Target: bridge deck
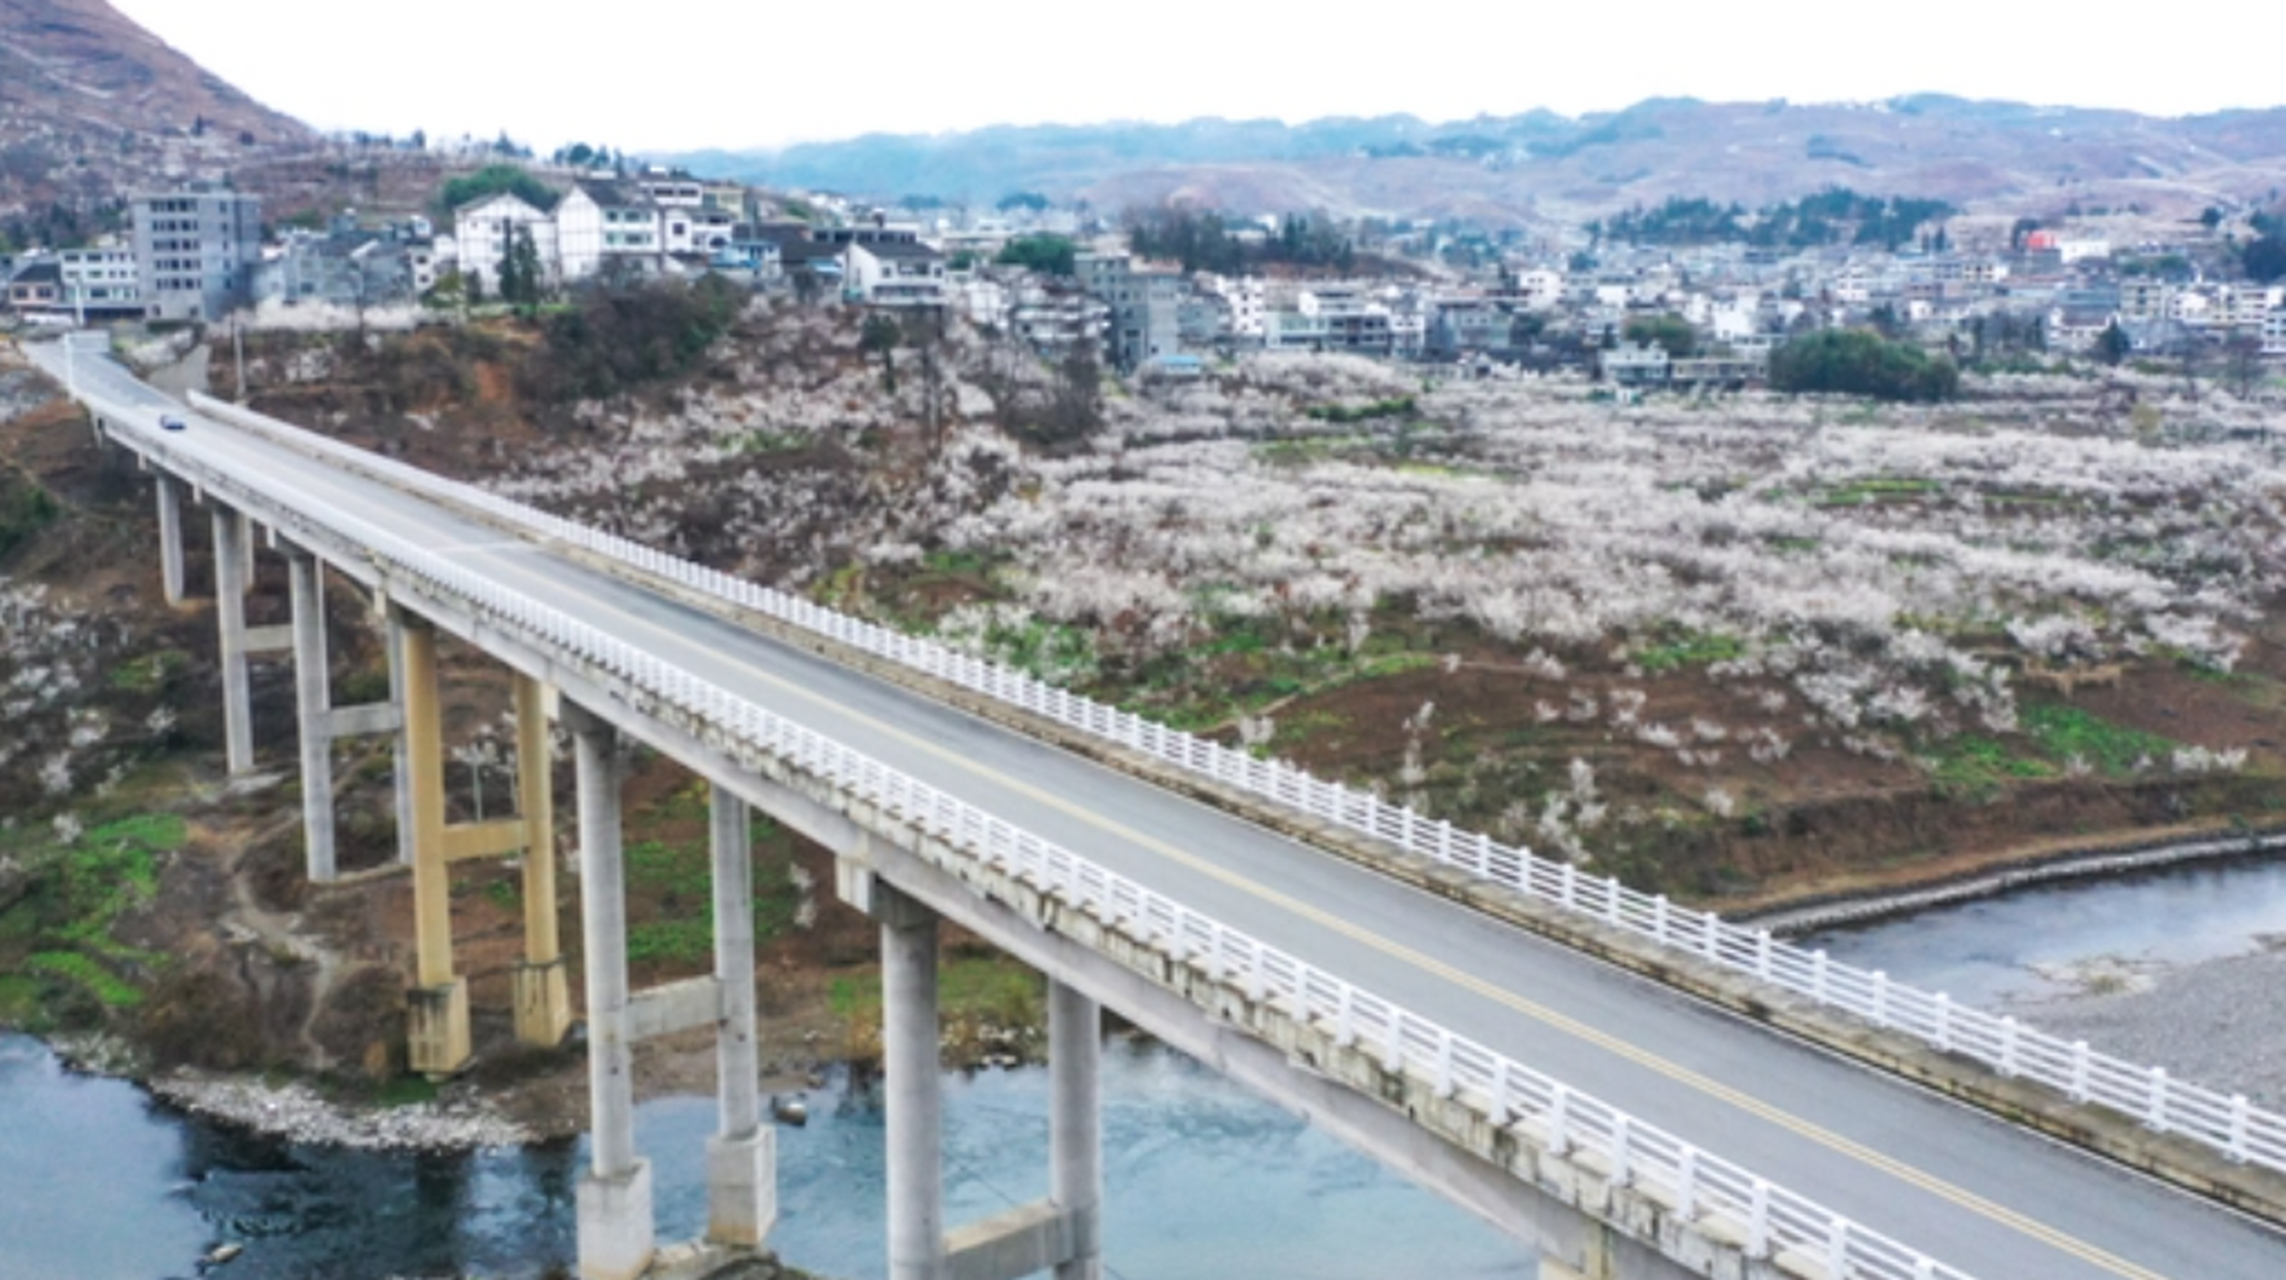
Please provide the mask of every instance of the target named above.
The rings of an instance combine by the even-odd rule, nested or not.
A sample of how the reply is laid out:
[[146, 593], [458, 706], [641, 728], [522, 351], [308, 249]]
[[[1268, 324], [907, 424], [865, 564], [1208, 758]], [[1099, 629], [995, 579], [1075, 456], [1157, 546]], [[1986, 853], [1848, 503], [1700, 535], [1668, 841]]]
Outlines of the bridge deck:
[[[196, 415], [172, 444], [214, 464], [283, 479], [315, 510], [377, 524], [514, 589], [527, 592], [788, 718], [803, 723], [1268, 942], [1822, 1202], [1905, 1244], [1991, 1280], [2275, 1280], [2286, 1273], [2286, 1236], [2251, 1220], [1761, 1027], [1200, 804], [751, 633], [374, 482], [344, 473]], [[103, 379], [106, 395], [181, 410], [109, 367], [80, 362], [79, 377]]]

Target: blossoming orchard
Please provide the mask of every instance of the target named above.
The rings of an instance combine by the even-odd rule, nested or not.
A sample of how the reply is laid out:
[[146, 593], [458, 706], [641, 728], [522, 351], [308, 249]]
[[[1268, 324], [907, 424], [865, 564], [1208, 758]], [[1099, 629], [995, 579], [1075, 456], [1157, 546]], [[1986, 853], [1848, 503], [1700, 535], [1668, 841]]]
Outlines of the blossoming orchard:
[[[1180, 724], [1403, 795], [1431, 811], [1694, 893], [1794, 871], [1818, 823], [1761, 854], [1750, 843], [1819, 806], [1852, 839], [1841, 805], [1883, 796], [1974, 808], [2006, 795], [2049, 795], [2037, 837], [2239, 813], [2244, 791], [2213, 785], [2279, 767], [2277, 608], [2286, 579], [2286, 460], [2279, 409], [2143, 373], [1970, 379], [1959, 402], [1909, 407], [1758, 393], [1629, 401], [1578, 379], [1486, 377], [1337, 356], [1250, 356], [1177, 384], [1108, 384], [1094, 434], [1046, 447], [1009, 428], [1011, 403], [1046, 392], [1052, 368], [963, 327], [888, 388], [843, 318], [782, 307], [713, 376], [663, 398], [585, 405], [493, 482], [505, 492], [961, 645]], [[1903, 816], [1868, 849], [1879, 856], [1941, 853], [1966, 836]]]

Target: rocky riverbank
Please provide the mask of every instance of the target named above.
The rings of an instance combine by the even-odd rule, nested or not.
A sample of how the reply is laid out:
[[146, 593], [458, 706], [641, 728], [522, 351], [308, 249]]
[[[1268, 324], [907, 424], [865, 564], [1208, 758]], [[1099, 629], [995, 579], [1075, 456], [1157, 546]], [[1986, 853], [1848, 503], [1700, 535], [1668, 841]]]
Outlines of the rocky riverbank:
[[508, 1119], [472, 1085], [451, 1085], [434, 1100], [389, 1106], [347, 1104], [326, 1097], [305, 1081], [273, 1083], [259, 1079], [181, 1071], [146, 1082], [154, 1096], [192, 1115], [254, 1130], [293, 1142], [382, 1150], [454, 1150], [527, 1144], [537, 1136], [531, 1130]]
[[2129, 1061], [2164, 1066], [2171, 1074], [2229, 1092], [2243, 1093], [2256, 1105], [2276, 1110], [2286, 1103], [2286, 1000], [2286, 933], [2259, 937], [2260, 951], [2174, 967], [2150, 966], [2100, 956], [2059, 975], [2075, 987], [2066, 994], [2008, 1002], [2010, 1010], [2055, 1034], [2079, 1040]]

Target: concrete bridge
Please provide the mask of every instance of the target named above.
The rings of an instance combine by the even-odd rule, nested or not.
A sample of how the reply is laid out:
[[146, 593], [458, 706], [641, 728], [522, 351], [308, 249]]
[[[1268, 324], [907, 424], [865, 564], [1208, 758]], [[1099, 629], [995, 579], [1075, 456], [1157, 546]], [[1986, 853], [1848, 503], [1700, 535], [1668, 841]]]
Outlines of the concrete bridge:
[[[657, 1263], [649, 1170], [633, 1134], [631, 1046], [642, 1037], [713, 1026], [720, 1046], [720, 1127], [708, 1144], [709, 1243], [727, 1253], [763, 1244], [774, 1216], [772, 1136], [757, 1102], [747, 813], [760, 808], [834, 851], [840, 896], [878, 919], [883, 952], [890, 1274], [898, 1280], [1101, 1276], [1096, 1068], [1102, 1007], [1259, 1090], [1528, 1243], [1548, 1277], [1852, 1280], [2277, 1280], [2286, 1264], [2286, 1120], [2257, 1107], [1846, 966], [1280, 766], [1228, 751], [998, 669], [202, 397], [186, 411], [69, 340], [33, 352], [87, 407], [101, 439], [132, 452], [155, 479], [166, 596], [181, 599], [184, 498], [210, 513], [230, 768], [253, 766], [247, 662], [274, 651], [294, 662], [309, 875], [334, 877], [330, 739], [392, 734], [401, 858], [411, 866], [418, 928], [409, 1038], [415, 1069], [450, 1075], [469, 1059], [467, 985], [455, 972], [446, 885], [452, 862], [524, 851], [525, 951], [514, 981], [517, 1036], [554, 1045], [572, 1021], [557, 931], [548, 770], [523, 769], [517, 819], [447, 824], [434, 649], [439, 633], [463, 639], [515, 672], [519, 760], [542, 760], [551, 718], [572, 734], [594, 1142], [578, 1195], [579, 1270], [593, 1278], [640, 1276]], [[1049, 978], [1052, 1151], [1048, 1198], [979, 1224], [943, 1221], [934, 932], [949, 918]], [[672, 755], [712, 784], [716, 967], [708, 977], [631, 991], [626, 962], [618, 780], [629, 741]], [[321, 595], [329, 572], [364, 592], [389, 639], [390, 700], [356, 708], [330, 704]], [[242, 599], [254, 555], [286, 558], [294, 621], [275, 631], [246, 626]]]

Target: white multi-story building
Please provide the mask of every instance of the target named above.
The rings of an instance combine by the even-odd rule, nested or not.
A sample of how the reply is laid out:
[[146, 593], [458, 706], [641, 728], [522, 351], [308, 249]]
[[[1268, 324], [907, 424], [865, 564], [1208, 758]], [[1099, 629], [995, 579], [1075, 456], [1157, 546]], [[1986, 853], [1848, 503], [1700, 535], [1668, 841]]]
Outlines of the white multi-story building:
[[1517, 306], [1527, 310], [1538, 312], [1551, 310], [1560, 305], [1566, 295], [1566, 281], [1562, 273], [1549, 269], [1538, 268], [1517, 272], [1514, 283], [1514, 296]]
[[933, 250], [914, 241], [852, 242], [845, 247], [842, 258], [844, 294], [850, 299], [880, 306], [918, 307], [939, 305], [945, 301], [945, 260]]
[[633, 184], [594, 181], [577, 183], [558, 205], [553, 216], [560, 279], [570, 281], [587, 279], [596, 275], [608, 258], [655, 259], [664, 249], [659, 209]]
[[500, 264], [518, 236], [529, 233], [546, 277], [553, 280], [562, 278], [562, 261], [556, 218], [512, 194], [502, 192], [475, 200], [455, 211], [455, 239], [462, 273], [488, 292], [498, 291]]
[[1250, 277], [1227, 277], [1202, 272], [1195, 279], [1198, 287], [1221, 298], [1227, 309], [1230, 335], [1235, 339], [1247, 342], [1259, 341], [1265, 333], [1265, 289], [1261, 279]]
[[117, 246], [64, 250], [58, 256], [62, 287], [62, 305], [83, 319], [90, 315], [112, 317], [141, 315], [144, 303], [140, 271], [132, 248]]
[[2286, 306], [2271, 311], [2264, 319], [2262, 331], [2262, 354], [2269, 357], [2286, 357]]

